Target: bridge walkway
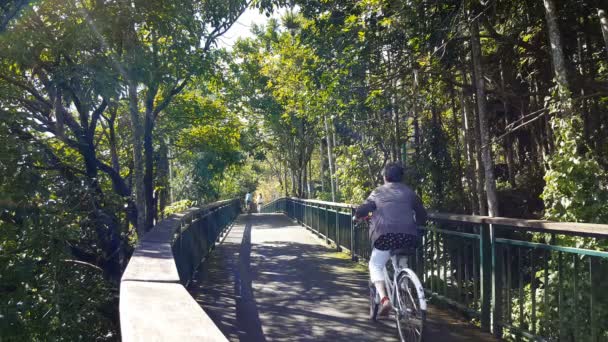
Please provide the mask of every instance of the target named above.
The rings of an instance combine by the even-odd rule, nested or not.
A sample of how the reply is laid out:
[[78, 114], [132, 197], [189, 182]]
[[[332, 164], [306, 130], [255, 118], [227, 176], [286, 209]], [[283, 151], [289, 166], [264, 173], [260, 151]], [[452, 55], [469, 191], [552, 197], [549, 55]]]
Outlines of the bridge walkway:
[[[398, 341], [393, 320], [375, 323], [368, 319], [367, 280], [367, 269], [362, 265], [353, 262], [344, 254], [338, 253], [326, 247], [320, 239], [282, 214], [254, 214], [240, 216], [224, 240], [203, 264], [187, 289], [229, 340], [253, 342], [266, 341]], [[424, 341], [496, 341], [492, 336], [460, 319], [453, 313], [430, 306]]]

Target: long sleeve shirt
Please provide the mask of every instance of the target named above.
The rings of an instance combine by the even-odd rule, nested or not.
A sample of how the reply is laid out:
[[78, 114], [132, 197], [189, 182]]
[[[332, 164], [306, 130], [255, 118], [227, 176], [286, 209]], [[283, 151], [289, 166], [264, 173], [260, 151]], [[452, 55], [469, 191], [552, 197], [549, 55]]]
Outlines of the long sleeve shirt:
[[373, 212], [370, 224], [370, 228], [369, 232], [372, 245], [378, 237], [384, 234], [391, 233], [404, 233], [413, 235], [417, 235], [417, 225], [424, 225], [427, 219], [427, 214], [420, 199], [411, 188], [402, 183], [386, 183], [373, 191], [364, 203], [357, 208], [355, 215], [359, 217], [367, 216], [371, 212]]

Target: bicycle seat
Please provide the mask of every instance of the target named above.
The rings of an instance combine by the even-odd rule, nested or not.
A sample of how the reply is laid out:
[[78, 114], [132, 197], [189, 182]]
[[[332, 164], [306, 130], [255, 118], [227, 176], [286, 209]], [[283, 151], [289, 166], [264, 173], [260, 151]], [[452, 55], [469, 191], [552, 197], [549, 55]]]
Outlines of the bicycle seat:
[[390, 256], [410, 256], [416, 253], [414, 248], [403, 248], [401, 249], [392, 250], [390, 254], [392, 255]]

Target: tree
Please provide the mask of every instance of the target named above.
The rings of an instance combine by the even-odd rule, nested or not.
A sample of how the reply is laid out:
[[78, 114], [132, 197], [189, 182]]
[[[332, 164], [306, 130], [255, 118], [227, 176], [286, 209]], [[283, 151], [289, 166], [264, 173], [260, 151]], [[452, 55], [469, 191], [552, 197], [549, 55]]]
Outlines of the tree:
[[482, 63], [482, 52], [479, 37], [479, 27], [478, 22], [475, 18], [471, 24], [471, 45], [474, 70], [473, 74], [476, 92], [476, 98], [478, 109], [479, 127], [481, 138], [481, 155], [484, 172], [485, 188], [488, 205], [488, 212], [489, 216], [498, 216], [498, 203], [494, 178], [494, 170], [491, 152], [489, 128], [487, 114], [485, 86]]
[[[0, 7], [0, 114], [1, 140], [11, 152], [0, 156], [3, 195], [11, 196], [11, 201], [0, 203], [1, 245], [0, 266], [9, 279], [3, 286], [2, 301], [10, 306], [0, 314], [10, 317], [8, 339], [31, 340], [60, 337], [94, 339], [111, 339], [117, 336], [117, 286], [134, 244], [151, 224], [156, 208], [155, 185], [167, 186], [165, 179], [169, 162], [167, 140], [163, 134], [175, 134], [171, 143], [182, 144], [199, 155], [179, 160], [205, 177], [208, 169], [220, 170], [211, 178], [218, 184], [219, 173], [240, 161], [239, 138], [240, 124], [222, 103], [201, 106], [217, 115], [197, 113], [199, 119], [171, 131], [164, 120], [159, 131], [154, 129], [159, 120], [176, 112], [171, 110], [174, 99], [192, 84], [194, 89], [206, 91], [201, 85], [218, 63], [215, 41], [232, 24], [247, 5], [246, 1], [195, 1], [161, 2], [63, 1], [45, 0], [28, 7], [24, 1], [5, 1]], [[195, 195], [212, 200], [217, 187]], [[207, 179], [200, 176], [196, 184], [199, 188]], [[200, 137], [208, 140], [206, 145], [199, 142]], [[74, 305], [64, 305], [68, 297]], [[217, 131], [218, 121], [225, 125]]]
[[0, 6], [0, 33], [4, 31], [8, 25], [11, 20], [16, 17], [19, 13], [29, 2], [29, 0], [11, 0], [3, 2]]
[[135, 189], [138, 212], [138, 225], [146, 230], [152, 228], [154, 215], [153, 134], [155, 123], [159, 115], [185, 87], [193, 77], [208, 68], [211, 60], [209, 53], [219, 36], [228, 30], [248, 5], [247, 1], [239, 0], [224, 2], [194, 2], [185, 0], [162, 3], [138, 3], [134, 6], [121, 6], [117, 9], [120, 22], [115, 27], [114, 36], [119, 37], [114, 43], [112, 48], [120, 63], [118, 68], [129, 97], [130, 118], [133, 129], [133, 149]]

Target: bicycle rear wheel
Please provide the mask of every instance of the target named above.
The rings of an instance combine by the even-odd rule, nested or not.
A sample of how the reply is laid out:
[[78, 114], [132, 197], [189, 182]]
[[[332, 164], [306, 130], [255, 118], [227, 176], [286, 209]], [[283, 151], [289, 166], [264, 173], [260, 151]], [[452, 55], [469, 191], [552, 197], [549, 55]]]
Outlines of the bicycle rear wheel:
[[369, 285], [369, 316], [372, 321], [376, 321], [379, 308], [378, 298], [376, 290], [374, 285], [370, 280]]
[[419, 295], [419, 290], [406, 272], [404, 272], [398, 277], [396, 293], [397, 301], [395, 309], [395, 317], [400, 339], [403, 342], [420, 342], [422, 338], [423, 329], [426, 317], [426, 312], [419, 298], [425, 298]]

